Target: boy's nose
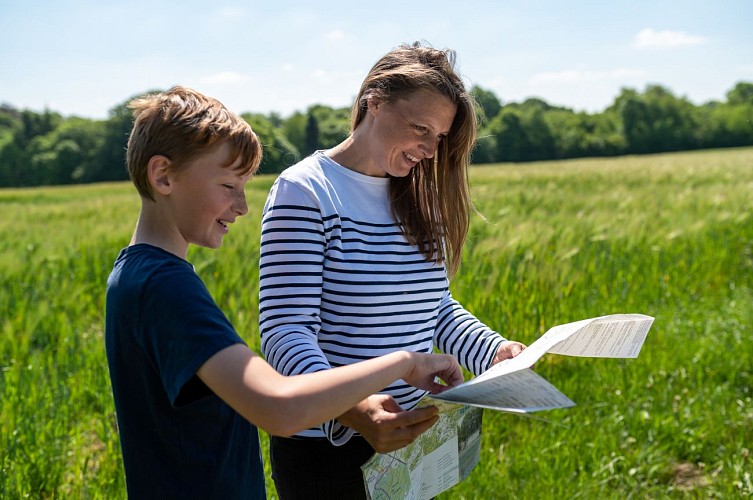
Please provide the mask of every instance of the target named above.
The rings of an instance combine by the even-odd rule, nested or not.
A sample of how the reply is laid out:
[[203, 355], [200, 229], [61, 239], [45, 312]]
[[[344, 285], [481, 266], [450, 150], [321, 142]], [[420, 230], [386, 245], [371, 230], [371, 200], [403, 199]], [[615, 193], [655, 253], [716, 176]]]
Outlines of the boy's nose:
[[237, 213], [241, 216], [248, 214], [248, 207], [245, 192], [236, 198], [235, 206], [234, 208]]

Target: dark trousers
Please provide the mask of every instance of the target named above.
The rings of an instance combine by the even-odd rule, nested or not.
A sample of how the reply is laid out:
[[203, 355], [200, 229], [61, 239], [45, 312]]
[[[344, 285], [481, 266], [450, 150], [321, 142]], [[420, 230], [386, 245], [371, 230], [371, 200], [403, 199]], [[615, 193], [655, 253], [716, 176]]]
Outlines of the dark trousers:
[[367, 498], [361, 467], [374, 453], [373, 449], [361, 436], [354, 436], [343, 446], [334, 446], [325, 439], [295, 439], [270, 436], [270, 458], [273, 478], [280, 500], [324, 499], [329, 500], [355, 500]]

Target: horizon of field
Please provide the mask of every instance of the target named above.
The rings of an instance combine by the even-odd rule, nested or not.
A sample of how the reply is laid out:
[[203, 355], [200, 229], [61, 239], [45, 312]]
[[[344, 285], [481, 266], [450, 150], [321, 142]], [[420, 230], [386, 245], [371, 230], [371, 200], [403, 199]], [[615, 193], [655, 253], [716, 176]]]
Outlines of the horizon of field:
[[[538, 413], [531, 419], [490, 411], [484, 413], [481, 460], [467, 479], [438, 498], [510, 497], [517, 498], [734, 497], [753, 496], [751, 444], [753, 440], [753, 346], [750, 341], [753, 307], [753, 147], [654, 155], [474, 166], [469, 174], [476, 209], [459, 272], [450, 283], [453, 295], [483, 321], [507, 337], [530, 343], [554, 325], [607, 314], [636, 312], [657, 318], [637, 360], [572, 359], [547, 354], [535, 369], [577, 403], [575, 408]], [[105, 281], [118, 251], [128, 244], [139, 210], [139, 196], [128, 182], [0, 190], [4, 218], [0, 222], [0, 306], [6, 313], [0, 325], [0, 497], [125, 498], [124, 478], [104, 350], [103, 328]], [[246, 187], [250, 213], [232, 226], [221, 250], [191, 248], [188, 256], [220, 306], [250, 346], [258, 351], [258, 261], [260, 212], [274, 176], [259, 176]], [[266, 434], [261, 432], [269, 495], [276, 495], [270, 476]]]

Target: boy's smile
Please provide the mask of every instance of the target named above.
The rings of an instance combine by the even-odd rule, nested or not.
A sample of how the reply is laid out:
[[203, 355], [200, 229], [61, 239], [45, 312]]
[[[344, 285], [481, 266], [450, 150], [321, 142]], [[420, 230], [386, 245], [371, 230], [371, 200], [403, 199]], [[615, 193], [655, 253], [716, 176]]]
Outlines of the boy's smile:
[[217, 249], [221, 245], [224, 235], [228, 233], [229, 227], [239, 216], [245, 215], [248, 211], [244, 188], [251, 175], [238, 173], [235, 169], [240, 161], [239, 157], [230, 165], [231, 151], [229, 144], [223, 144], [213, 150], [192, 160], [188, 164], [179, 166], [172, 176], [170, 193], [167, 198], [174, 225], [174, 235], [182, 241], [186, 248], [191, 244]]

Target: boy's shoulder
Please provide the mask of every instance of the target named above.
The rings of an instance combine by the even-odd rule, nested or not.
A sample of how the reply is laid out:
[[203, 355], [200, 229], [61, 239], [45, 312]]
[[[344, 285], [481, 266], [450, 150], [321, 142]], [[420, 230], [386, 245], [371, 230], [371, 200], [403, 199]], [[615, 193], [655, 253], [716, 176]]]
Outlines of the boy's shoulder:
[[166, 276], [178, 274], [195, 275], [193, 266], [187, 261], [161, 248], [146, 244], [135, 244], [121, 250], [114, 263], [113, 268], [108, 279], [108, 289], [120, 285], [142, 286], [147, 282], [152, 281], [155, 276]]
[[139, 243], [123, 248], [119, 253], [115, 262], [114, 267], [118, 267], [127, 264], [138, 267], [143, 266], [148, 266], [153, 267], [158, 266], [173, 265], [193, 270], [193, 266], [187, 261], [159, 247], [152, 245], [143, 243]]

